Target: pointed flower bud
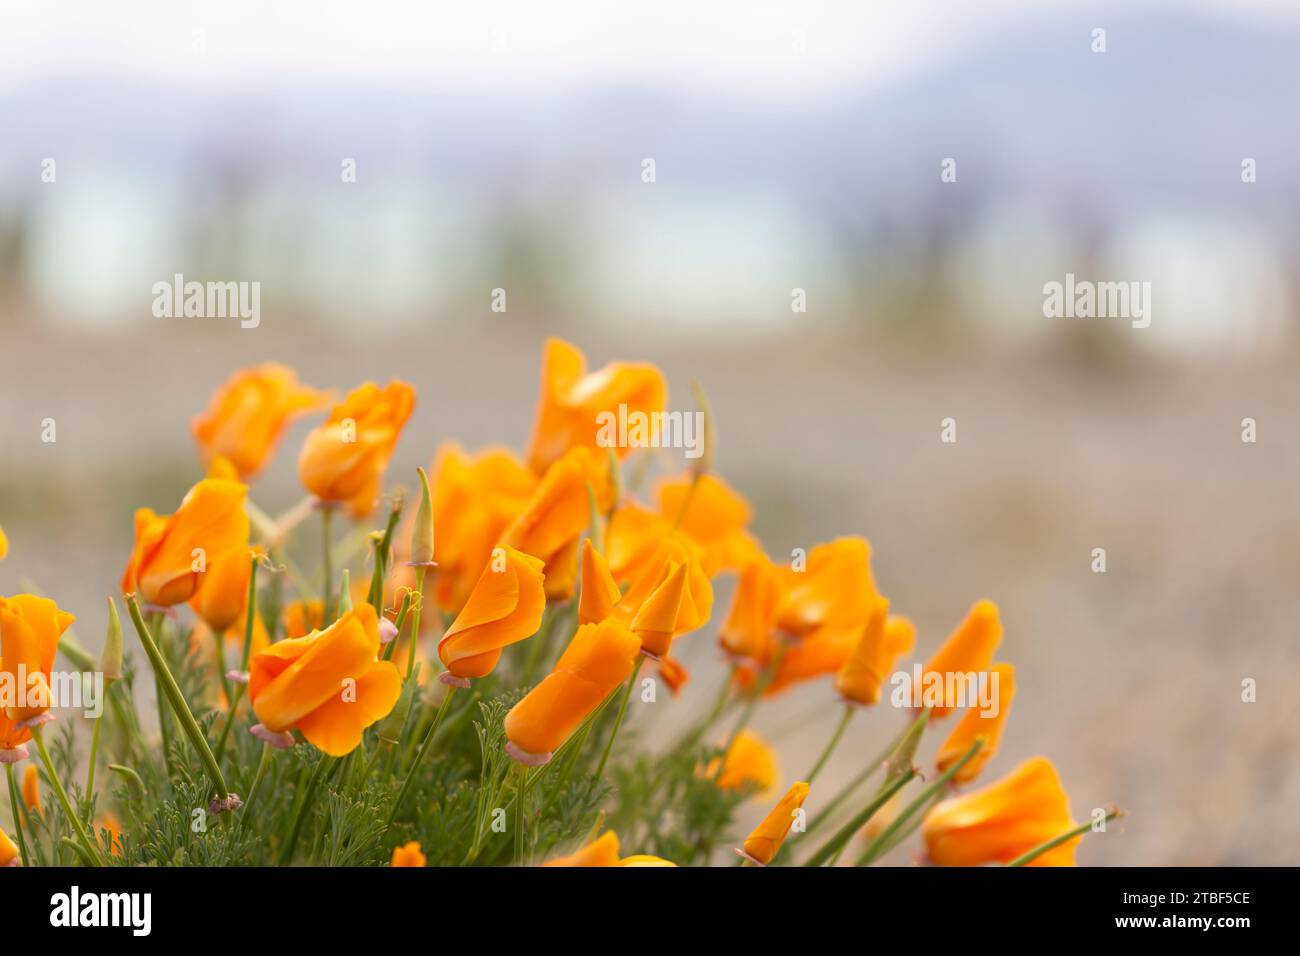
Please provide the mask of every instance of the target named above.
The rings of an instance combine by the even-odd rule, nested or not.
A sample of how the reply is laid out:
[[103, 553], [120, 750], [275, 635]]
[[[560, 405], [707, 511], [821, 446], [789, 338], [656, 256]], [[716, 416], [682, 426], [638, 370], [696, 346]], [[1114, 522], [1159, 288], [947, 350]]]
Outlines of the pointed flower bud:
[[122, 675], [123, 645], [123, 636], [119, 616], [113, 599], [110, 595], [108, 599], [109, 616], [106, 639], [101, 654], [98, 667], [106, 684], [121, 679]]
[[693, 397], [702, 417], [701, 454], [691, 462], [691, 474], [697, 479], [710, 472], [713, 467], [716, 451], [716, 436], [715, 425], [711, 406], [703, 389], [697, 381], [692, 381], [690, 385]]
[[582, 556], [582, 575], [578, 611], [578, 624], [599, 623], [613, 615], [616, 606], [622, 597], [620, 589], [612, 577], [605, 559], [588, 538], [584, 542]]
[[743, 855], [760, 864], [766, 865], [776, 856], [794, 821], [795, 815], [806, 799], [810, 788], [806, 782], [796, 782], [777, 805], [759, 824], [746, 839], [743, 846]]
[[421, 487], [421, 496], [412, 533], [410, 552], [410, 564], [420, 566], [428, 566], [434, 562], [435, 545], [433, 507], [428, 477], [423, 468], [417, 468]]

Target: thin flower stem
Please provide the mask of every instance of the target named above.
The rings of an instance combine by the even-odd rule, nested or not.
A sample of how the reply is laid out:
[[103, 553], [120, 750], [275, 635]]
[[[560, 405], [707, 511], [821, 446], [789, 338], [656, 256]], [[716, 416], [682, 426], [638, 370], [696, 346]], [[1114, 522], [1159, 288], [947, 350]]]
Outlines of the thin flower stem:
[[327, 764], [335, 762], [326, 754], [322, 753], [314, 768], [302, 794], [289, 835], [278, 861], [278, 866], [286, 866], [291, 860], [306, 816]]
[[598, 782], [603, 778], [604, 770], [625, 717], [633, 690], [645, 659], [644, 655], [639, 655], [631, 675], [626, 683], [615, 722], [594, 775], [594, 780]]
[[159, 684], [166, 695], [167, 701], [204, 765], [210, 781], [223, 801], [230, 795], [219, 766], [213, 753], [186, 702], [183, 695], [142, 617], [137, 597], [133, 594], [126, 599], [131, 618], [152, 665]]
[[979, 751], [985, 745], [985, 738], [981, 736], [976, 738], [960, 759], [941, 774], [927, 787], [878, 835], [874, 838], [861, 855], [855, 865], [859, 867], [869, 865], [881, 856], [895, 834], [953, 778]]
[[[247, 675], [251, 657], [251, 649], [257, 611], [257, 574], [259, 559], [254, 555], [250, 560], [251, 564], [248, 591], [246, 599], [246, 615], [241, 660], [241, 672]], [[231, 728], [235, 720], [238, 707], [246, 690], [246, 684], [238, 683], [232, 695], [227, 697], [229, 708], [215, 750], [215, 759], [219, 763], [223, 754]], [[218, 647], [222, 638], [218, 636]]]
[[[394, 623], [397, 635], [401, 633], [413, 602], [411, 597], [412, 592], [407, 590], [403, 597], [396, 619]], [[391, 660], [398, 643], [399, 643], [396, 635], [384, 648], [382, 654], [382, 659], [386, 661]]]
[[804, 867], [813, 867], [837, 860], [845, 845], [871, 818], [883, 806], [916, 775], [915, 770], [908, 770], [884, 785], [872, 800], [857, 814], [843, 826], [804, 863]]
[[[1016, 858], [1007, 864], [1008, 867], [1023, 867], [1047, 852], [1077, 837], [1084, 835], [1093, 828], [1094, 823], [1090, 821], [1045, 842]], [[1109, 811], [1104, 818], [1104, 822], [1109, 822], [1124, 814], [1120, 809], [1116, 808]]]
[[323, 578], [322, 601], [322, 616], [323, 626], [332, 621], [333, 601], [333, 563], [331, 545], [331, 531], [333, 508], [331, 503], [322, 503], [321, 514]]
[[822, 823], [831, 818], [837, 809], [864, 783], [883, 767], [885, 762], [897, 745], [897, 739], [888, 745], [876, 758], [869, 763], [851, 780], [845, 784], [825, 808], [817, 813], [816, 818], [809, 825], [804, 835], [805, 838], [819, 828]]
[[407, 665], [404, 679], [410, 681], [413, 677], [417, 643], [419, 638], [421, 614], [424, 597], [424, 587], [427, 568], [421, 565], [416, 571], [416, 595], [410, 612], [411, 622], [410, 636], [408, 640]]
[[29, 864], [28, 855], [18, 795], [18, 787], [15, 781], [13, 764], [6, 763], [5, 768], [12, 813], [22, 864], [26, 868]]
[[268, 744], [264, 743], [262, 751], [252, 784], [236, 824], [236, 834], [242, 829], [244, 822], [248, 816], [248, 810], [259, 790], [272, 756], [272, 747]]
[[696, 745], [712, 725], [735, 701], [731, 694], [734, 682], [736, 667], [733, 665], [722, 682], [712, 707], [706, 718], [685, 734], [670, 748], [670, 752], [679, 752]]
[[102, 712], [94, 721], [88, 763], [87, 779], [84, 794], [88, 802], [93, 795], [97, 758], [103, 719]]
[[448, 709], [457, 689], [454, 685], [447, 685], [447, 691], [435, 717], [424, 737], [409, 767], [397, 794], [384, 827], [385, 831], [391, 826], [411, 785], [416, 772]]
[[79, 816], [74, 810], [49, 756], [43, 737], [43, 727], [37, 726], [31, 731], [44, 768], [64, 812], [72, 826], [78, 842], [96, 866], [102, 866], [102, 861], [95, 846], [91, 841]]
[[725, 760], [725, 756], [730, 750], [735, 741], [751, 720], [754, 711], [760, 698], [775, 677], [786, 651], [785, 642], [780, 642], [771, 660], [764, 669], [751, 693], [747, 697], [744, 707], [730, 734], [723, 749], [724, 760], [718, 763], [719, 770]]
[[855, 712], [853, 707], [846, 704], [844, 708], [844, 713], [833, 734], [812, 768], [804, 779], [810, 786], [825, 765], [843, 736], [846, 729]]

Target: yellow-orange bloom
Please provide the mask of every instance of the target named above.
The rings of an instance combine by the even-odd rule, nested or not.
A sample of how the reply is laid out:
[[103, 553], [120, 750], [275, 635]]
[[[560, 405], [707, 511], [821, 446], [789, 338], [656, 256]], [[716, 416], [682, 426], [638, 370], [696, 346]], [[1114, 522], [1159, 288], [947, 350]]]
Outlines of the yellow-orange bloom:
[[846, 700], [866, 706], [875, 704], [879, 700], [883, 683], [898, 657], [910, 651], [915, 639], [915, 630], [908, 619], [900, 617], [888, 618], [889, 602], [881, 597], [874, 604], [866, 626], [848, 658], [836, 673], [835, 688]]
[[682, 688], [689, 680], [689, 673], [686, 667], [679, 661], [671, 657], [662, 657], [658, 663], [660, 677], [664, 680], [673, 696], [677, 697], [680, 693]]
[[993, 665], [989, 673], [997, 678], [996, 712], [985, 717], [978, 702], [969, 707], [939, 750], [936, 761], [939, 772], [943, 773], [969, 750], [978, 736], [984, 738], [984, 743], [971, 759], [951, 778], [954, 783], [966, 783], [974, 779], [988, 761], [996, 754], [1015, 692], [1015, 672], [1012, 664], [1001, 663]]
[[9, 544], [8, 539], [4, 531], [3, 527], [0, 527], [0, 561], [3, 561], [7, 555], [9, 550]]
[[[839, 625], [822, 627], [801, 641], [784, 647], [774, 675], [764, 691], [764, 696], [774, 696], [798, 683], [836, 673], [845, 665], [853, 651], [862, 627], [845, 622]], [[767, 661], [747, 661], [736, 669], [737, 682], [743, 689], [754, 685]]]
[[793, 637], [805, 638], [826, 627], [857, 626], [866, 622], [872, 601], [878, 594], [870, 566], [871, 548], [865, 538], [847, 537], [813, 547], [807, 554], [804, 570], [781, 569], [788, 586], [777, 609], [776, 625]]
[[[529, 464], [539, 475], [573, 447], [598, 449], [602, 413], [617, 417], [622, 405], [628, 416], [662, 412], [666, 402], [666, 386], [661, 372], [650, 364], [611, 363], [596, 372], [587, 373], [585, 356], [576, 347], [554, 337], [545, 344], [537, 413], [528, 454]], [[630, 448], [615, 441], [618, 457], [625, 457]]]
[[98, 823], [98, 828], [95, 834], [97, 844], [100, 838], [98, 830], [107, 830], [106, 839], [111, 856], [121, 856], [122, 852], [120, 820], [110, 811], [105, 811]]
[[671, 523], [655, 512], [634, 503], [627, 503], [618, 508], [611, 517], [606, 530], [605, 543], [605, 554], [611, 574], [618, 583], [626, 584], [641, 577], [654, 557], [662, 540], [672, 533]]
[[[532, 496], [539, 479], [511, 451], [493, 447], [468, 456], [459, 445], [448, 444], [441, 447], [431, 472], [434, 524], [437, 529], [435, 556], [437, 566], [435, 599], [444, 612], [459, 613], [484, 566], [488, 563], [492, 550]], [[409, 535], [401, 535], [398, 541], [404, 544]]]
[[442, 663], [454, 676], [465, 679], [486, 677], [495, 668], [504, 647], [529, 638], [539, 630], [546, 602], [541, 560], [507, 546], [495, 553], [484, 568], [464, 607], [439, 642], [438, 651]]
[[611, 867], [619, 865], [619, 839], [613, 831], [608, 831], [572, 854], [556, 858], [543, 864], [546, 867]]
[[427, 859], [421, 848], [421, 844], [417, 841], [411, 841], [394, 849], [391, 857], [390, 866], [394, 868], [405, 867], [426, 867]]
[[641, 867], [676, 868], [677, 864], [656, 856], [643, 854], [639, 854], [623, 858], [616, 865], [620, 867]]
[[641, 577], [633, 583], [618, 606], [618, 612], [630, 625], [646, 652], [661, 658], [667, 655], [674, 639], [704, 625], [711, 615], [713, 599], [712, 585], [700, 564], [696, 546], [687, 539], [674, 535], [661, 541], [653, 556], [644, 563]]
[[399, 697], [401, 681], [394, 663], [378, 660], [380, 647], [376, 612], [367, 604], [361, 604], [322, 631], [272, 644], [252, 658], [248, 692], [258, 719], [270, 732], [284, 732], [296, 727], [310, 743], [331, 756], [347, 755], [360, 743], [364, 729], [389, 714]]
[[622, 596], [621, 591], [611, 575], [605, 558], [595, 549], [589, 537], [583, 541], [582, 560], [582, 578], [578, 609], [578, 624], [598, 623], [612, 616]]
[[240, 482], [206, 477], [193, 486], [184, 498], [175, 514], [163, 518], [149, 509], [138, 509], [135, 518], [136, 538], [133, 552], [123, 575], [121, 586], [124, 593], [138, 593], [146, 603], [159, 606], [170, 606], [188, 601], [198, 589], [207, 570], [224, 555], [232, 551], [246, 553], [249, 535], [249, 519], [244, 509], [247, 487]]
[[[75, 620], [74, 616], [59, 609], [53, 600], [28, 594], [21, 594], [10, 598], [0, 597], [0, 670], [7, 675], [11, 686], [24, 691], [22, 706], [8, 706], [4, 708], [4, 716], [15, 722], [26, 721], [47, 713], [51, 705], [50, 677], [61, 635]], [[9, 733], [15, 735], [21, 733], [16, 728]]]
[[743, 847], [744, 853], [757, 862], [766, 865], [776, 856], [809, 792], [809, 785], [805, 782], [796, 782], [776, 806], [758, 825], [744, 841]]
[[528, 754], [541, 755], [556, 750], [608, 694], [629, 678], [640, 643], [627, 626], [616, 618], [581, 626], [549, 675], [511, 709], [504, 721], [506, 734], [516, 747]]
[[24, 804], [30, 812], [38, 816], [43, 816], [43, 813], [40, 796], [39, 775], [35, 764], [29, 764], [25, 769], [21, 785], [21, 794]]
[[[1068, 800], [1052, 762], [1042, 757], [1035, 757], [1023, 763], [1007, 776], [978, 790], [940, 803], [926, 816], [922, 829], [930, 860], [940, 866], [973, 866], [996, 862], [1007, 863], [1042, 844], [1071, 830], [1076, 826], [1069, 813]], [[1073, 866], [1079, 838], [1074, 838], [1039, 856], [1028, 864], [1032, 866]]]
[[274, 450], [284, 430], [293, 417], [318, 407], [327, 398], [324, 394], [299, 383], [293, 369], [275, 362], [239, 370], [214, 392], [206, 412], [192, 419], [191, 432], [200, 449], [205, 468], [219, 455], [229, 459], [241, 478], [247, 479], [261, 470]]
[[326, 422], [318, 426], [308, 435], [300, 454], [298, 464], [300, 480], [307, 489], [323, 501], [348, 504], [354, 514], [368, 512], [379, 494], [382, 475], [388, 464], [401, 433], [414, 408], [416, 391], [409, 385], [395, 380], [382, 388], [370, 381], [350, 392], [343, 402], [333, 408]]
[[20, 865], [20, 853], [19, 849], [16, 845], [8, 836], [3, 829], [0, 829], [0, 867], [16, 866]]
[[707, 473], [700, 476], [692, 492], [691, 487], [695, 479], [690, 475], [661, 482], [657, 490], [660, 514], [670, 522], [677, 522], [677, 528], [702, 547], [702, 561], [707, 574], [713, 576], [721, 572], [739, 569], [762, 553], [758, 543], [745, 529], [751, 519], [752, 511], [747, 501], [717, 476]]
[[[941, 678], [946, 684], [948, 675], [987, 672], [1002, 637], [1002, 627], [997, 606], [992, 601], [982, 600], [972, 606], [965, 619], [923, 667], [923, 681], [927, 683]], [[952, 711], [954, 701], [947, 700], [946, 691], [941, 705], [932, 708], [933, 718], [942, 718]], [[931, 674], [939, 676], [932, 679]]]
[[719, 640], [723, 648], [734, 657], [765, 662], [770, 658], [778, 604], [782, 593], [782, 579], [773, 564], [765, 555], [760, 554], [744, 565], [741, 570], [730, 610], [719, 632]]
[[286, 605], [280, 617], [287, 637], [292, 638], [304, 636], [323, 626], [323, 602], [319, 600], [304, 601], [300, 600]]
[[735, 738], [722, 760], [720, 772], [717, 763], [719, 758], [714, 758], [706, 768], [705, 775], [711, 777], [716, 774], [716, 784], [720, 789], [734, 791], [751, 788], [758, 792], [765, 792], [776, 786], [779, 775], [779, 767], [775, 751], [757, 734], [749, 730], [742, 730]]
[[247, 600], [253, 553], [246, 549], [233, 549], [215, 557], [210, 562], [197, 591], [189, 602], [190, 606], [215, 633], [222, 633], [237, 623], [242, 623], [246, 617]]
[[504, 543], [543, 560], [545, 567], [547, 598], [564, 601], [573, 595], [576, 582], [579, 539], [590, 521], [591, 503], [588, 488], [595, 497], [598, 509], [606, 510], [610, 495], [608, 462], [584, 446], [569, 451], [548, 469], [523, 510], [503, 536]]

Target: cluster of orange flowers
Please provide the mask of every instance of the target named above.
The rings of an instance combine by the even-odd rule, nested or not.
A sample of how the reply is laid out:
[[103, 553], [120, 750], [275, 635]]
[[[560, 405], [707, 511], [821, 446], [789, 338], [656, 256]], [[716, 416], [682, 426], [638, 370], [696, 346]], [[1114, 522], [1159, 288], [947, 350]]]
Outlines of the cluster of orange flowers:
[[[290, 420], [331, 405], [330, 395], [301, 384], [291, 369], [273, 363], [240, 371], [221, 388], [191, 426], [207, 471], [168, 516], [143, 508], [135, 514], [135, 542], [120, 583], [150, 611], [188, 604], [218, 640], [250, 640], [245, 679], [258, 735], [277, 746], [293, 746], [295, 732], [330, 757], [350, 754], [371, 726], [392, 713], [413, 670], [387, 646], [408, 628], [409, 662], [422, 658], [420, 608], [428, 600], [452, 620], [436, 641], [446, 694], [492, 673], [508, 649], [539, 634], [547, 608], [573, 602], [577, 625], [551, 669], [504, 717], [509, 754], [523, 766], [542, 766], [648, 661], [676, 695], [689, 678], [673, 651], [676, 641], [711, 620], [716, 577], [735, 574], [735, 595], [718, 635], [732, 668], [731, 700], [752, 703], [814, 678], [831, 677], [839, 698], [855, 709], [875, 705], [896, 662], [914, 648], [916, 629], [877, 592], [867, 540], [849, 536], [813, 547], [790, 564], [774, 563], [750, 531], [751, 507], [711, 469], [712, 449], [686, 473], [661, 480], [643, 501], [625, 488], [620, 462], [632, 449], [599, 446], [597, 417], [620, 408], [649, 415], [666, 410], [664, 375], [653, 365], [614, 363], [592, 372], [578, 349], [554, 339], [546, 345], [534, 431], [523, 458], [502, 447], [469, 452], [452, 443], [438, 450], [417, 511], [409, 518], [376, 603], [364, 589], [314, 601], [304, 594], [282, 614], [283, 636], [268, 633], [250, 599], [255, 565], [312, 509], [302, 506], [273, 521], [249, 501], [249, 482], [264, 469]], [[922, 830], [930, 861], [944, 866], [1008, 862], [1075, 827], [1053, 765], [1037, 757], [984, 789], [928, 805]], [[298, 472], [315, 508], [368, 522], [380, 503], [385, 471], [415, 404], [414, 388], [398, 381], [354, 389], [309, 433], [298, 456]], [[996, 606], [982, 601], [924, 666], [925, 673], [997, 673], [1000, 691], [995, 717], [970, 707], [940, 748], [936, 764], [954, 785], [970, 783], [996, 752], [1014, 693], [1014, 668], [992, 660], [1002, 634]], [[50, 677], [60, 637], [73, 619], [45, 597], [0, 597], [0, 669]], [[705, 771], [724, 789], [774, 784], [775, 760], [767, 747], [748, 730], [734, 734], [723, 756]], [[744, 842], [742, 854], [756, 864], [772, 862], [810, 794], [809, 782], [798, 782]], [[0, 761], [16, 762], [49, 710], [30, 706], [0, 712]], [[609, 832], [551, 865], [672, 865], [653, 856], [620, 857], [618, 837]], [[1072, 863], [1077, 836], [1035, 857], [1034, 865]], [[424, 865], [420, 846], [412, 842], [393, 851], [393, 865]], [[0, 864], [17, 859], [13, 842], [0, 832]], [[927, 719], [943, 719], [953, 707], [934, 706]]]

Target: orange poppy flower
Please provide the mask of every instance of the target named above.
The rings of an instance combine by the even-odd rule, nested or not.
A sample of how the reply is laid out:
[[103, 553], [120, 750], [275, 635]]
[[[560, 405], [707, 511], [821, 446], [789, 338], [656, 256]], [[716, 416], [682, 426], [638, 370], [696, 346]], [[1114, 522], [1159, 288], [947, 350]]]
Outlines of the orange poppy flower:
[[[1002, 628], [997, 605], [987, 600], [981, 600], [972, 606], [965, 619], [923, 667], [923, 682], [934, 680], [929, 675], [936, 675], [946, 683], [948, 675], [976, 673], [988, 670], [995, 652], [1002, 639]], [[932, 716], [937, 719], [947, 716], [955, 702], [944, 699], [943, 705], [932, 708]]]
[[0, 527], [0, 561], [3, 561], [7, 555], [9, 550], [9, 544], [8, 539], [2, 527]]
[[[716, 777], [716, 784], [721, 790], [736, 791], [751, 788], [760, 793], [768, 791], [775, 787], [779, 778], [779, 767], [775, 751], [756, 733], [747, 729], [738, 733], [723, 758], [713, 758], [705, 769], [705, 777]], [[718, 759], [722, 760], [720, 771], [718, 765]]]
[[719, 632], [719, 642], [732, 657], [763, 661], [770, 659], [777, 608], [782, 596], [782, 578], [766, 555], [759, 554], [742, 567], [729, 613]]
[[673, 535], [660, 542], [653, 556], [644, 562], [642, 576], [633, 583], [618, 605], [617, 612], [629, 624], [640, 640], [644, 651], [659, 658], [666, 656], [675, 638], [703, 626], [712, 614], [713, 588], [699, 561], [697, 545], [678, 535]]
[[[845, 665], [858, 641], [863, 625], [846, 623], [838, 625], [822, 627], [800, 642], [786, 645], [778, 663], [775, 674], [764, 690], [764, 696], [774, 696], [798, 683], [836, 673]], [[736, 669], [736, 680], [740, 687], [749, 688], [755, 684], [768, 661], [747, 661]]]
[[808, 796], [810, 789], [806, 782], [796, 782], [774, 808], [758, 825], [745, 840], [743, 846], [744, 853], [756, 862], [766, 865], [775, 857], [794, 822], [795, 816]]
[[249, 537], [249, 519], [244, 509], [247, 487], [239, 482], [205, 477], [190, 489], [173, 516], [159, 516], [149, 509], [137, 510], [135, 520], [136, 533], [134, 550], [120, 582], [124, 594], [138, 593], [146, 603], [157, 606], [170, 606], [188, 601], [197, 591], [207, 571], [225, 554], [235, 551], [245, 555]]
[[507, 547], [492, 557], [484, 568], [464, 607], [439, 642], [438, 651], [442, 663], [455, 677], [466, 679], [485, 677], [492, 672], [500, 658], [502, 648], [534, 636], [540, 627], [546, 602], [542, 564], [538, 558]]
[[21, 858], [20, 852], [17, 846], [8, 836], [3, 829], [0, 829], [0, 867], [19, 866]]
[[605, 543], [605, 555], [613, 578], [620, 584], [626, 584], [645, 574], [647, 564], [652, 561], [662, 539], [672, 534], [671, 524], [657, 513], [634, 503], [627, 503], [617, 509], [611, 517], [606, 530]]
[[292, 638], [304, 636], [323, 626], [323, 602], [319, 600], [304, 601], [300, 599], [285, 606], [281, 615], [281, 620], [287, 638]]
[[37, 768], [34, 764], [29, 764], [25, 769], [21, 784], [21, 794], [24, 804], [30, 812], [37, 816], [43, 816], [40, 794], [39, 775]]
[[192, 419], [191, 432], [200, 449], [205, 468], [210, 466], [215, 457], [223, 456], [231, 461], [240, 478], [246, 479], [261, 471], [274, 450], [289, 421], [294, 417], [319, 407], [327, 398], [326, 394], [300, 384], [292, 368], [274, 363], [266, 363], [238, 371], [214, 392], [206, 412]]
[[681, 515], [678, 529], [702, 547], [702, 561], [707, 574], [711, 577], [721, 572], [739, 569], [762, 552], [754, 536], [745, 530], [753, 514], [748, 502], [714, 474], [702, 474], [691, 492], [694, 479], [691, 474], [659, 483], [657, 491], [660, 514], [671, 524]]
[[689, 673], [686, 667], [679, 661], [671, 657], [663, 657], [658, 663], [659, 674], [674, 697], [679, 696], [682, 689], [689, 680]]
[[573, 595], [576, 584], [578, 547], [581, 535], [590, 522], [591, 504], [588, 487], [595, 496], [598, 510], [604, 511], [608, 506], [611, 491], [608, 463], [584, 446], [569, 451], [548, 469], [530, 499], [502, 539], [507, 544], [543, 560], [545, 566], [547, 598], [564, 601]]
[[[1035, 757], [1023, 763], [1007, 776], [976, 791], [946, 800], [930, 811], [923, 824], [922, 831], [931, 861], [940, 866], [972, 866], [996, 862], [1007, 863], [1040, 845], [1073, 829], [1076, 825], [1069, 813], [1068, 798], [1061, 785], [1055, 768], [1047, 758]], [[1073, 866], [1078, 837], [1038, 856], [1029, 866]]]
[[595, 708], [630, 676], [640, 642], [627, 626], [616, 618], [599, 623], [580, 626], [574, 637], [549, 674], [509, 711], [505, 719], [505, 731], [514, 747], [529, 755], [545, 755], [557, 749]]
[[779, 628], [796, 638], [806, 638], [821, 628], [865, 623], [873, 600], [878, 594], [870, 566], [871, 548], [865, 538], [845, 537], [812, 548], [808, 553], [803, 571], [782, 568], [781, 572], [788, 586], [777, 609], [776, 622]]
[[275, 642], [252, 658], [248, 692], [258, 719], [272, 733], [282, 733], [296, 727], [310, 743], [331, 756], [347, 755], [360, 743], [364, 729], [387, 715], [396, 704], [402, 684], [395, 664], [377, 659], [380, 647], [376, 612], [367, 604], [359, 605], [324, 630], [303, 637]]
[[993, 665], [989, 673], [997, 678], [996, 711], [988, 716], [984, 715], [978, 703], [969, 707], [939, 750], [936, 761], [939, 772], [943, 773], [969, 750], [977, 737], [984, 737], [984, 743], [972, 758], [951, 778], [954, 783], [966, 783], [974, 779], [988, 761], [996, 754], [1015, 691], [1015, 672], [1012, 664], [1001, 663]]
[[244, 549], [232, 549], [211, 560], [197, 591], [189, 602], [190, 606], [214, 632], [220, 633], [245, 620], [253, 551]]
[[866, 706], [873, 705], [879, 701], [883, 684], [898, 657], [911, 650], [915, 639], [915, 630], [907, 618], [888, 616], [889, 601], [879, 597], [871, 610], [868, 622], [849, 657], [836, 673], [835, 688], [846, 700]]
[[106, 840], [110, 856], [122, 856], [121, 831], [121, 825], [119, 819], [110, 811], [105, 811], [99, 820], [95, 835], [96, 843], [100, 842], [99, 830], [107, 830]]
[[[24, 690], [22, 705], [5, 706], [4, 714], [10, 721], [23, 722], [47, 713], [52, 705], [50, 681], [51, 673], [61, 635], [75, 620], [74, 616], [59, 609], [53, 600], [28, 594], [21, 594], [10, 598], [0, 598], [0, 670], [9, 675], [11, 686]], [[22, 733], [16, 728], [10, 731], [11, 737]]]
[[[663, 411], [666, 401], [666, 387], [661, 371], [649, 364], [612, 363], [595, 372], [588, 373], [583, 353], [567, 342], [553, 338], [546, 343], [536, 419], [527, 457], [531, 468], [540, 475], [572, 448], [581, 447], [597, 450], [600, 427], [598, 416], [603, 412], [617, 415], [621, 406], [625, 406], [628, 414], [650, 414]], [[619, 457], [625, 457], [630, 448], [616, 447]]]
[[318, 426], [307, 436], [298, 461], [299, 476], [304, 486], [323, 501], [348, 504], [353, 513], [368, 513], [378, 496], [382, 477], [402, 431], [414, 408], [415, 392], [410, 385], [396, 380], [382, 388], [370, 381], [350, 392], [343, 402], [333, 408], [326, 422]]
[[613, 831], [607, 831], [572, 854], [556, 858], [543, 864], [544, 867], [613, 867], [619, 865], [619, 839]]
[[391, 858], [390, 867], [394, 868], [413, 867], [426, 867], [427, 859], [421, 848], [421, 844], [417, 841], [411, 841], [394, 849]]

